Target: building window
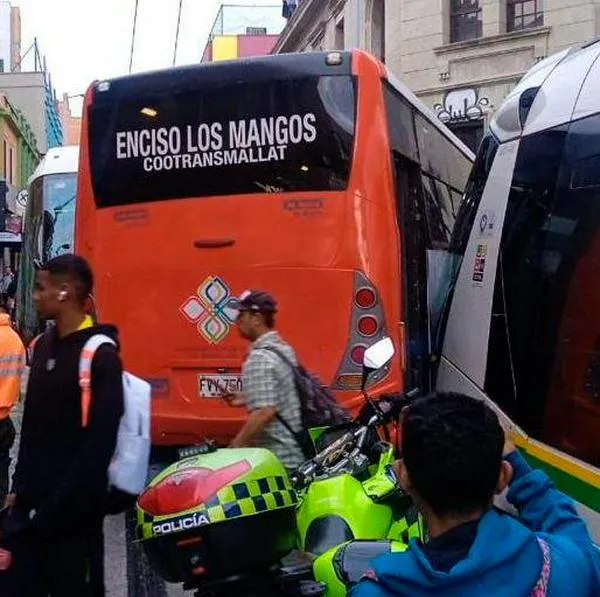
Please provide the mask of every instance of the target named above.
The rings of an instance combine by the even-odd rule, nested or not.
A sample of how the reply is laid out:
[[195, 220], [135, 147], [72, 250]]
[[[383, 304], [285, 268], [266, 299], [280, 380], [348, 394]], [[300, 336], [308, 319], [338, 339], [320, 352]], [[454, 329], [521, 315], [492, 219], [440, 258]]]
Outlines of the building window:
[[475, 121], [462, 123], [450, 124], [448, 126], [457, 137], [476, 154], [484, 135], [484, 121], [482, 120]]
[[282, 5], [282, 16], [285, 20], [290, 19], [297, 8], [299, 0], [283, 0]]
[[507, 31], [511, 32], [543, 26], [544, 20], [543, 13], [542, 0], [507, 0]]
[[344, 19], [342, 18], [336, 23], [335, 30], [335, 50], [344, 50], [344, 44], [345, 40], [344, 35]]
[[246, 35], [253, 36], [266, 36], [267, 34], [267, 28], [265, 27], [246, 27]]
[[370, 20], [371, 34], [370, 44], [371, 53], [385, 63], [385, 0], [372, 0], [371, 7], [371, 16]]
[[479, 0], [451, 0], [451, 42], [462, 42], [478, 38], [482, 36], [482, 26], [481, 9]]

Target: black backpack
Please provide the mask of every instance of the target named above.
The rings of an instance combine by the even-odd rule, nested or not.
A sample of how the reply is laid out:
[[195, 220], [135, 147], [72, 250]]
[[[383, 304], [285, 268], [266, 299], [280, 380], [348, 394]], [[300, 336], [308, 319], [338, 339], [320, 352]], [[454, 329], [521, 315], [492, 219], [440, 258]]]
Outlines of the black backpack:
[[308, 430], [315, 427], [328, 427], [349, 422], [352, 418], [349, 412], [337, 402], [331, 390], [315, 375], [300, 364], [296, 365], [279, 350], [271, 346], [263, 346], [259, 350], [265, 350], [275, 354], [290, 367], [293, 373], [295, 386], [299, 396], [302, 427], [301, 431], [295, 432], [280, 414], [276, 414], [278, 419], [294, 437], [307, 458], [314, 457], [314, 448]]

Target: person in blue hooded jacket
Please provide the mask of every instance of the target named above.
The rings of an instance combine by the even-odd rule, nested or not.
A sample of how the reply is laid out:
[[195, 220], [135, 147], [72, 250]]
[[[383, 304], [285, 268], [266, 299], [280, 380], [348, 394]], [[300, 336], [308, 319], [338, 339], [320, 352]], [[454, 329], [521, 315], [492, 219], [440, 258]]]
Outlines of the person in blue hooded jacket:
[[[459, 394], [439, 393], [416, 401], [405, 412], [402, 427], [402, 457], [397, 466], [400, 485], [414, 500], [427, 523], [430, 538], [426, 543], [413, 539], [406, 551], [382, 556], [374, 560], [364, 578], [351, 592], [351, 597], [416, 597], [434, 595], [442, 597], [600, 597], [600, 554], [594, 544], [583, 521], [577, 514], [573, 501], [556, 489], [547, 475], [539, 470], [532, 470], [510, 441], [506, 441], [497, 416], [485, 403]], [[507, 500], [519, 511], [519, 519], [492, 506], [494, 496], [508, 488]]]

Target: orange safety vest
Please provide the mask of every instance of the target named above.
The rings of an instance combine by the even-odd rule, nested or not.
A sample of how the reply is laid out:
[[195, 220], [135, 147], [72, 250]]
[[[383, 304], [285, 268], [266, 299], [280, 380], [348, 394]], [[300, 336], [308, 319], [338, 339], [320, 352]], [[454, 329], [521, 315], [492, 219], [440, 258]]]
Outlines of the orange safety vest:
[[26, 356], [25, 349], [20, 337], [12, 328], [10, 317], [8, 314], [0, 314], [0, 420], [9, 416], [11, 410], [18, 401], [21, 389], [21, 382], [25, 367]]

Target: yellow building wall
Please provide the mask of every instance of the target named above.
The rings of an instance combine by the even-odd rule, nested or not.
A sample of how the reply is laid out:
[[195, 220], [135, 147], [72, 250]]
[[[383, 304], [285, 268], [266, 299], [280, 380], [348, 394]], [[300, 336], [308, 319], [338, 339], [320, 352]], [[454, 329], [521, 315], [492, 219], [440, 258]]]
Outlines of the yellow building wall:
[[237, 35], [232, 35], [216, 36], [212, 42], [212, 61], [229, 60], [234, 59], [238, 57], [238, 39]]
[[[17, 185], [20, 178], [20, 166], [19, 143], [18, 138], [5, 118], [0, 118], [0, 171], [8, 184]], [[12, 173], [9, 172], [10, 166], [9, 152], [12, 148]]]

